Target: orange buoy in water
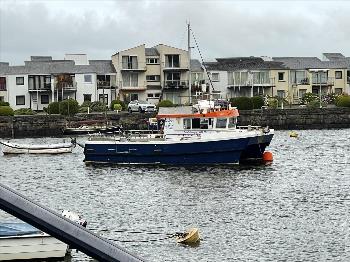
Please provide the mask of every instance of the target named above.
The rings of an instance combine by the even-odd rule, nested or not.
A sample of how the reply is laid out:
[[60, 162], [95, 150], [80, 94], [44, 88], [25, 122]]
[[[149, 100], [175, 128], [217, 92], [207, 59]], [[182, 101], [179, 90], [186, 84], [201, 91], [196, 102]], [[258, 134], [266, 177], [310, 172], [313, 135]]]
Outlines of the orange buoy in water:
[[269, 162], [273, 161], [273, 156], [272, 152], [268, 151], [265, 151], [263, 154], [263, 161]]

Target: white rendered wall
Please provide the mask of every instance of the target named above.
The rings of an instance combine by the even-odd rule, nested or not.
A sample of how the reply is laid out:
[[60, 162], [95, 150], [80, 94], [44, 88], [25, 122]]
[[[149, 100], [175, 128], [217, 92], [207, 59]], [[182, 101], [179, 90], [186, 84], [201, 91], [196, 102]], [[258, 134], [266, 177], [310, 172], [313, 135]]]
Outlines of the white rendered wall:
[[[28, 76], [26, 75], [9, 75], [7, 78], [7, 83], [8, 97], [10, 105], [14, 110], [22, 108], [30, 108], [30, 95], [28, 91]], [[21, 95], [25, 96], [25, 104], [23, 105], [16, 105], [16, 96], [23, 96]], [[16, 85], [16, 77], [24, 77], [24, 85]]]

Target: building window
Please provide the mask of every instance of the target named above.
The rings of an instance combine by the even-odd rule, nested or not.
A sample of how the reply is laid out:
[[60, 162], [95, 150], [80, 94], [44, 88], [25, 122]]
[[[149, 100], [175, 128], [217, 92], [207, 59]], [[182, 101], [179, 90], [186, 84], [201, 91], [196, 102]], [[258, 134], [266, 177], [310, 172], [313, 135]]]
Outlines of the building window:
[[160, 80], [160, 75], [147, 75], [146, 78], [147, 81], [150, 82], [159, 82]]
[[108, 95], [106, 94], [99, 94], [99, 100], [100, 102], [108, 105]]
[[137, 56], [122, 56], [122, 69], [138, 69], [138, 61]]
[[180, 60], [179, 55], [165, 55], [165, 67], [168, 68], [178, 68], [180, 67], [179, 60]]
[[342, 71], [335, 71], [335, 78], [338, 79], [342, 79]]
[[16, 85], [24, 85], [24, 77], [16, 77]]
[[4, 102], [4, 96], [0, 96], [0, 102]]
[[25, 105], [25, 96], [16, 96], [16, 105]]
[[90, 75], [84, 75], [84, 82], [87, 83], [92, 83], [92, 75], [88, 74]]
[[284, 78], [284, 74], [286, 73], [282, 72], [278, 72], [278, 81], [285, 81]]
[[299, 98], [303, 98], [305, 96], [307, 89], [299, 89]]
[[285, 90], [277, 90], [277, 96], [280, 98], [285, 98]]
[[212, 81], [214, 81], [218, 82], [219, 80], [219, 73], [212, 73]]
[[123, 83], [122, 81], [123, 87], [138, 87], [138, 73], [123, 73], [122, 76]]
[[130, 94], [131, 101], [138, 100], [138, 94]]
[[91, 102], [91, 99], [92, 95], [90, 94], [83, 94], [84, 103], [85, 102]]
[[156, 93], [155, 92], [154, 97], [159, 98], [160, 97], [160, 93]]
[[147, 58], [146, 61], [147, 64], [159, 64], [159, 59], [157, 58]]
[[152, 93], [148, 93], [147, 96], [149, 98], [153, 98], [154, 96], [154, 94]]
[[41, 104], [49, 104], [49, 95], [41, 95]]
[[342, 94], [343, 93], [343, 89], [341, 88], [335, 88], [335, 93], [338, 94]]

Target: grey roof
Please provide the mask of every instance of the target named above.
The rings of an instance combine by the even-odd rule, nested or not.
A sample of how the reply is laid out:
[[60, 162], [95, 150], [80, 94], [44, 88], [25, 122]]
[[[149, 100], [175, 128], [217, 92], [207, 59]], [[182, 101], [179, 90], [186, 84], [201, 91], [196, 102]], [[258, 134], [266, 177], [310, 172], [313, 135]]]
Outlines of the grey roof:
[[[59, 74], [66, 73], [70, 74], [81, 73], [91, 73], [104, 74], [115, 73], [115, 70], [112, 64], [111, 60], [90, 60], [90, 65], [75, 65], [74, 60], [63, 60], [41, 61], [36, 60], [32, 61], [25, 61], [25, 66], [9, 66], [4, 74]], [[0, 72], [4, 72], [3, 71], [2, 67], [0, 63]]]
[[113, 65], [111, 60], [89, 60], [90, 65], [94, 66], [97, 74], [112, 73], [116, 73], [115, 68]]
[[159, 56], [159, 53], [155, 47], [151, 47], [153, 48], [145, 48], [145, 55], [148, 56]]
[[199, 60], [195, 59], [191, 59], [190, 62], [191, 71], [194, 72], [200, 72], [204, 71], [204, 70]]
[[315, 57], [273, 57], [273, 60], [276, 61], [281, 62], [287, 67], [294, 70], [299, 69], [321, 69], [334, 68], [332, 69], [341, 68], [347, 68], [347, 65], [345, 61], [321, 61], [319, 58]]
[[343, 54], [339, 53], [323, 53], [323, 56], [329, 60], [329, 61], [340, 60], [344, 59], [346, 57]]
[[7, 62], [0, 62], [0, 75], [3, 75], [7, 73], [9, 68], [9, 63]]
[[226, 71], [251, 70], [258, 70], [281, 69], [288, 69], [282, 62], [274, 61], [265, 61], [259, 57], [233, 57], [231, 58], [216, 58], [217, 62], [205, 62], [204, 64], [207, 70]]

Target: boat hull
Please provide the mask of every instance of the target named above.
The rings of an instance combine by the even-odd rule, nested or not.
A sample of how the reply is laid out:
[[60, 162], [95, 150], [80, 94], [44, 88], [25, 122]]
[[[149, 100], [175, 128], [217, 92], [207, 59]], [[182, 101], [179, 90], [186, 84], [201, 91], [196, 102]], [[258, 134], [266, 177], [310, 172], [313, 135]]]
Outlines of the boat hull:
[[[245, 137], [207, 141], [194, 140], [181, 142], [167, 141], [163, 143], [144, 143], [109, 141], [88, 141], [85, 145], [84, 153], [86, 163], [104, 163], [127, 164], [164, 164], [171, 165], [216, 164], [235, 164], [240, 162], [243, 152], [247, 152], [249, 146], [253, 148], [255, 142], [263, 144], [259, 148], [265, 148], [270, 142], [273, 135], [261, 135], [264, 137], [256, 140], [251, 137]], [[262, 158], [262, 154], [252, 154], [258, 158]]]
[[4, 154], [56, 154], [71, 153], [72, 151], [73, 145], [71, 144], [60, 144], [43, 146], [33, 145], [23, 145], [11, 143], [3, 142], [1, 142], [2, 146], [2, 150]]
[[63, 258], [66, 254], [68, 246], [64, 243], [46, 234], [38, 234], [34, 235], [28, 235], [12, 237], [0, 237], [0, 257], [1, 261], [18, 260], [36, 259], [59, 258]]

